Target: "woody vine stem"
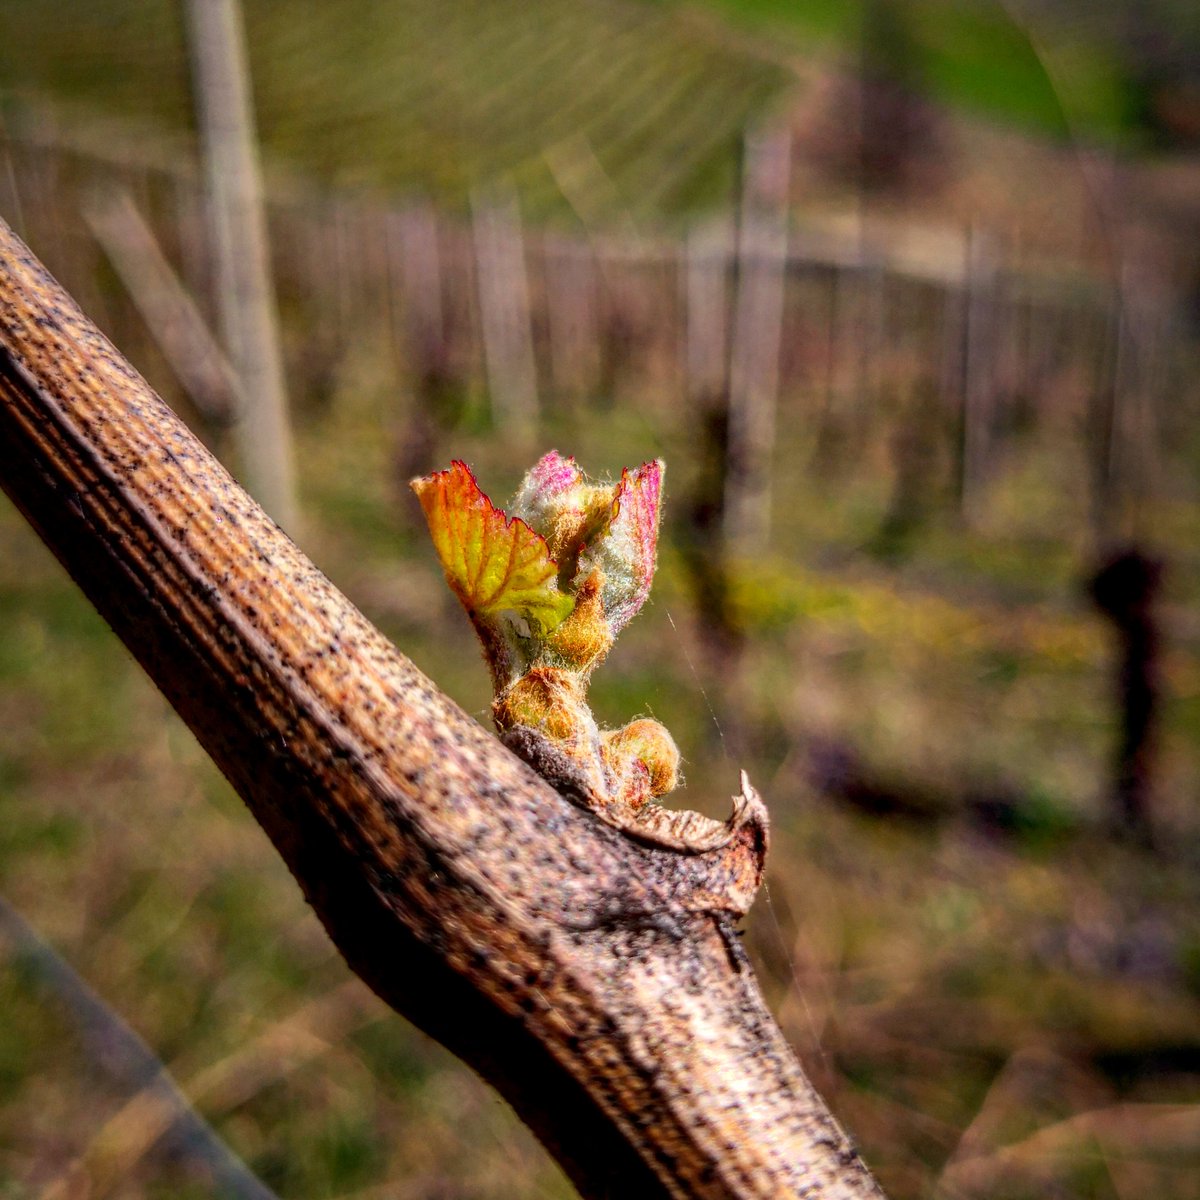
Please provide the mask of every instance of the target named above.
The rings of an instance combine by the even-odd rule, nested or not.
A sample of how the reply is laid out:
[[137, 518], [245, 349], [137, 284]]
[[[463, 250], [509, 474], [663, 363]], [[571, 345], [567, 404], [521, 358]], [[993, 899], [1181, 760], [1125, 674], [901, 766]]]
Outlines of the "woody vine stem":
[[[824, 1198], [879, 1197], [879, 1191], [775, 1026], [731, 926], [756, 891], [766, 850], [766, 811], [747, 783], [728, 823], [669, 816], [652, 801], [671, 765], [666, 734], [602, 733], [578, 709], [560, 710], [550, 670], [582, 673], [644, 581], [622, 582], [606, 556], [653, 485], [648, 471], [621, 480], [635, 492], [597, 510], [589, 501], [576, 557], [549, 555], [554, 529], [542, 534], [562, 597], [490, 611], [476, 603], [476, 626], [517, 621], [493, 632], [507, 657], [492, 657], [506, 740], [546, 743], [566, 764], [558, 791], [444, 696], [317, 569], [236, 483], [86, 318], [23, 244], [0, 221], [0, 483], [218, 763], [273, 842], [349, 965], [386, 1001], [470, 1063], [509, 1100], [587, 1197]], [[574, 635], [593, 649], [571, 657]], [[555, 460], [553, 473], [574, 472], [569, 460]], [[480, 499], [477, 519], [494, 521]]]
[[[461, 601], [480, 639], [495, 691], [492, 715], [502, 740], [561, 792], [617, 828], [676, 849], [703, 852], [728, 843], [741, 821], [758, 821], [765, 841], [765, 813], [745, 786], [728, 825], [709, 821], [697, 813], [667, 810], [655, 803], [678, 784], [679, 753], [669, 732], [657, 721], [641, 717], [614, 731], [599, 728], [586, 700], [588, 682], [623, 628], [641, 608], [649, 594], [656, 563], [664, 464], [657, 460], [623, 472], [616, 485], [588, 480], [574, 461], [551, 450], [528, 472], [507, 511], [497, 510], [464, 463], [412, 481], [450, 587]], [[753, 895], [739, 891], [721, 909], [742, 914]]]

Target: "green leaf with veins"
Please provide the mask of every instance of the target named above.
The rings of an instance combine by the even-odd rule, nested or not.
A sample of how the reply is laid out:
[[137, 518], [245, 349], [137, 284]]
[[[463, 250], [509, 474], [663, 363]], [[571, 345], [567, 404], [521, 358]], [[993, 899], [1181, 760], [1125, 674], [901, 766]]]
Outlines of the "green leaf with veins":
[[545, 539], [518, 518], [509, 520], [482, 492], [468, 466], [455, 460], [450, 468], [413, 481], [412, 485], [424, 512], [446, 578], [472, 619], [512, 610], [529, 621], [544, 634], [556, 628], [574, 608], [574, 598], [558, 590], [557, 565], [550, 556]]

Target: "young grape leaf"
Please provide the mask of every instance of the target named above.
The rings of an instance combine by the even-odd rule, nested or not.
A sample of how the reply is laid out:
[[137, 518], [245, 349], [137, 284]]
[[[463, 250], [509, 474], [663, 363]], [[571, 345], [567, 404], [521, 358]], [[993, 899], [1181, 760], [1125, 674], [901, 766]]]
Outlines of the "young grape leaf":
[[664, 465], [660, 460], [654, 460], [633, 471], [624, 468], [612, 502], [612, 515], [603, 536], [586, 548], [580, 558], [581, 574], [598, 566], [604, 571], [605, 580], [602, 596], [605, 613], [613, 634], [618, 633], [640, 609], [648, 596], [655, 569]]
[[449, 469], [414, 480], [411, 485], [423, 509], [433, 541], [448, 582], [473, 620], [506, 610], [515, 611], [545, 632], [552, 630], [571, 612], [575, 601], [557, 588], [557, 566], [550, 556], [544, 539], [519, 518], [509, 520], [482, 491], [467, 465], [455, 460]]

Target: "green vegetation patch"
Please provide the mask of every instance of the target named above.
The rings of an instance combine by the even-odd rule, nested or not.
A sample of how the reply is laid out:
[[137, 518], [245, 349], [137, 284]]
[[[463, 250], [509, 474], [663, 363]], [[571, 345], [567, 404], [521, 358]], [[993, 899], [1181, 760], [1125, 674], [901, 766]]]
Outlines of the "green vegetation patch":
[[901, 36], [889, 40], [883, 51], [902, 62], [905, 77], [946, 103], [985, 113], [1036, 131], [1120, 140], [1132, 135], [1119, 58], [1121, 48], [1101, 32], [1101, 23], [1039, 22], [1034, 33], [1015, 19], [1015, 12], [1000, 4], [957, 4], [949, 0], [913, 0], [907, 3], [817, 0], [701, 0], [734, 23], [805, 53], [817, 49], [854, 55], [862, 51], [872, 17], [882, 12]]
[[[386, 0], [250, 0], [244, 4], [260, 134], [269, 159], [328, 182], [377, 190], [422, 190], [461, 205], [474, 185], [508, 172], [517, 180], [529, 213], [567, 216], [581, 199], [604, 215], [659, 215], [722, 199], [735, 176], [742, 128], [794, 80], [789, 70], [727, 44], [727, 39], [670, 11], [654, 13], [608, 0]], [[0, 0], [0, 94], [45, 93], [62, 102], [179, 131], [193, 127], [181, 6], [166, 0], [114, 0], [82, 6], [67, 0]]]

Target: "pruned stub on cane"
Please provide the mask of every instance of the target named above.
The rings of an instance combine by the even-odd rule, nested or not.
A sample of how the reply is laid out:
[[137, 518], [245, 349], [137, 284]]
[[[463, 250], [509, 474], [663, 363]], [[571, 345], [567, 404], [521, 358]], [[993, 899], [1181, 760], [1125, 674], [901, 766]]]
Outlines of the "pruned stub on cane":
[[507, 510], [496, 509], [464, 462], [412, 482], [449, 585], [459, 598], [480, 639], [495, 691], [492, 714], [502, 741], [565, 796], [637, 842], [681, 858], [669, 870], [673, 900], [682, 911], [724, 913], [734, 917], [746, 913], [762, 878], [768, 831], [766, 808], [743, 772], [741, 792], [727, 821], [716, 821], [697, 812], [669, 809], [658, 803], [679, 781], [679, 753], [669, 732], [656, 720], [640, 716], [615, 731], [600, 727], [587, 704], [587, 684], [620, 632], [646, 601], [655, 569], [664, 465], [654, 460], [608, 484], [586, 478], [574, 461], [551, 450], [527, 474]]

